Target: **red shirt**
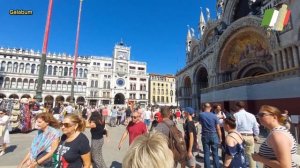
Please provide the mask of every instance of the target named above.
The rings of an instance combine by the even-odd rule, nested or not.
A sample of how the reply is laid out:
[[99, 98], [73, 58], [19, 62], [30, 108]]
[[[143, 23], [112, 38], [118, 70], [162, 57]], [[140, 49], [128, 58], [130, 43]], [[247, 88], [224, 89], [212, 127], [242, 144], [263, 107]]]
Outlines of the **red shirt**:
[[181, 116], [181, 112], [179, 111], [176, 112], [176, 117], [180, 117]]
[[136, 123], [130, 122], [127, 127], [126, 129], [128, 130], [129, 134], [129, 146], [133, 141], [134, 139], [140, 135], [141, 135], [147, 132], [146, 125], [145, 126], [144, 122], [138, 122]]
[[157, 112], [154, 117], [157, 117], [159, 119], [157, 120], [159, 124], [161, 121], [162, 123], [163, 119], [160, 112]]
[[108, 109], [103, 109], [102, 112], [103, 117], [104, 116], [108, 116]]

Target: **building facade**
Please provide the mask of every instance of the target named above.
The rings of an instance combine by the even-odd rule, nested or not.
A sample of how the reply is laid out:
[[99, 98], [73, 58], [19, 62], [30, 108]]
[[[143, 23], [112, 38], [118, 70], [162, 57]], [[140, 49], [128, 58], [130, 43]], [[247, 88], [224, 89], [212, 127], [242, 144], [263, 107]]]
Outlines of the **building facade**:
[[[93, 105], [112, 104], [124, 105], [130, 102], [144, 106], [148, 105], [148, 83], [147, 66], [146, 62], [130, 61], [130, 47], [125, 46], [122, 42], [114, 46], [112, 57], [84, 56], [78, 57], [76, 70], [77, 74], [74, 88], [75, 94], [75, 103]], [[41, 54], [32, 50], [14, 49], [0, 47], [0, 98], [35, 98], [36, 90]], [[47, 53], [47, 57], [43, 88], [43, 102], [52, 106], [57, 103], [70, 102], [70, 97], [73, 66], [73, 56], [65, 54]]]
[[[181, 107], [192, 106], [197, 109], [201, 109], [201, 104], [205, 102], [215, 102], [222, 103], [226, 110], [231, 110], [234, 101], [239, 100], [243, 100], [247, 102], [249, 111], [257, 113], [260, 106], [264, 104], [274, 105], [282, 109], [287, 109], [293, 114], [299, 111], [300, 91], [299, 87], [300, 81], [300, 26], [299, 17], [300, 1], [266, 0], [253, 1], [231, 0], [223, 0], [217, 5], [220, 9], [216, 11], [220, 11], [218, 20], [205, 20], [202, 11], [200, 16], [199, 27], [201, 38], [196, 37], [191, 29], [188, 30], [186, 45], [186, 66], [176, 74], [177, 97]], [[264, 9], [279, 7], [285, 2], [291, 11], [291, 16], [288, 25], [280, 32], [271, 31], [261, 26]]]
[[171, 75], [166, 75], [150, 74], [149, 77], [149, 105], [154, 106], [152, 105], [167, 106], [177, 106], [175, 94], [176, 87], [175, 84], [175, 76]]

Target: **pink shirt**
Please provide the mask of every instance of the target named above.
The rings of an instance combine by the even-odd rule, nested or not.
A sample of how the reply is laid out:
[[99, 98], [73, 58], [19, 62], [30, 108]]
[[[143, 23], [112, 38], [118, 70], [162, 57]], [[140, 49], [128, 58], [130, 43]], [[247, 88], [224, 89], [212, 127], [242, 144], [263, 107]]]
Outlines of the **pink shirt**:
[[108, 109], [103, 109], [102, 112], [103, 117], [104, 116], [108, 116]]

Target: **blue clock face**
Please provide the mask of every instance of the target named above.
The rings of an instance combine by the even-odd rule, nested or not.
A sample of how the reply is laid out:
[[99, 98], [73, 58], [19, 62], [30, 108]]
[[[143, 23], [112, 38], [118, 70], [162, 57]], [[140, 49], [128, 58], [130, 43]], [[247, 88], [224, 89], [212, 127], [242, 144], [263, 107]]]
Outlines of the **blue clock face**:
[[117, 78], [116, 84], [120, 87], [125, 85], [125, 83], [124, 79], [120, 78], [118, 80]]

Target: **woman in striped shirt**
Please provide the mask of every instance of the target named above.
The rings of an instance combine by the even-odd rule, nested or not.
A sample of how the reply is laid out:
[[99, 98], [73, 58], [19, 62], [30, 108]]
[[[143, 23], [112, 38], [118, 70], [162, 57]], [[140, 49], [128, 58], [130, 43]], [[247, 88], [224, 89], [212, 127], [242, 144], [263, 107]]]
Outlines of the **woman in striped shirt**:
[[263, 163], [265, 167], [287, 168], [296, 167], [296, 165], [293, 161], [293, 157], [297, 152], [297, 144], [294, 138], [290, 132], [283, 125], [285, 118], [277, 108], [272, 106], [267, 105], [263, 105], [260, 109], [259, 113], [257, 115], [259, 119], [261, 124], [270, 130], [270, 132], [268, 136], [261, 146], [258, 153], [252, 154], [253, 160]]

